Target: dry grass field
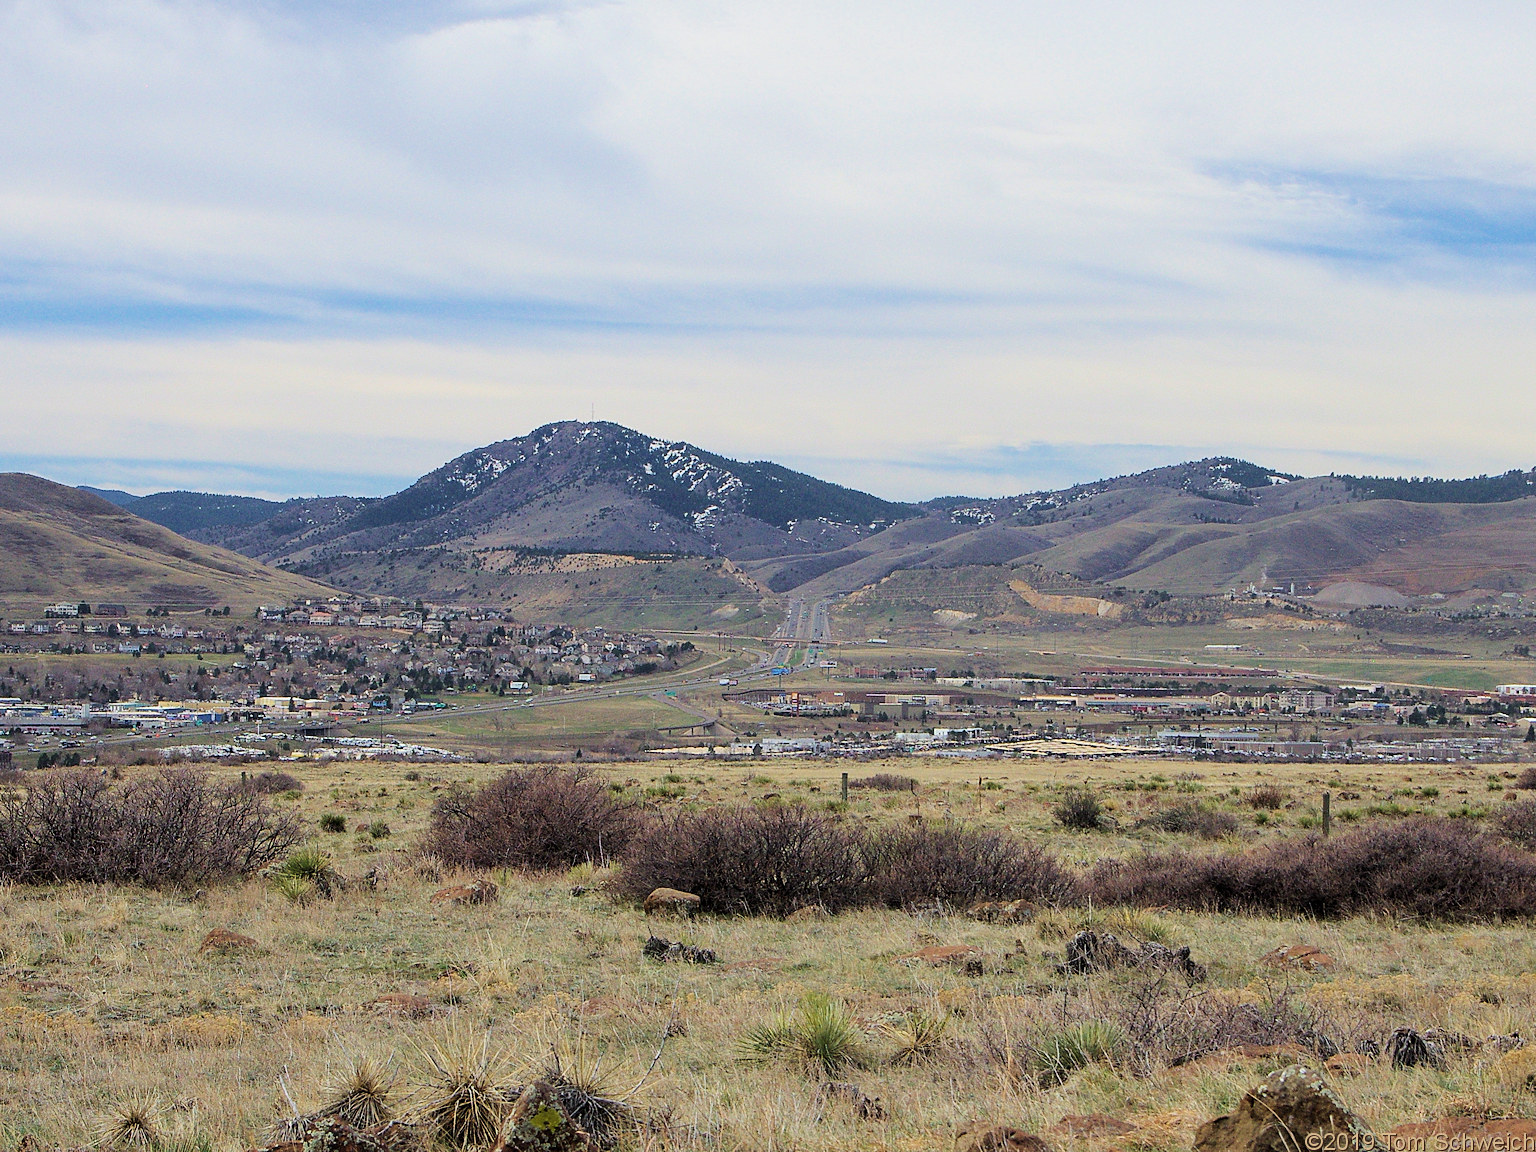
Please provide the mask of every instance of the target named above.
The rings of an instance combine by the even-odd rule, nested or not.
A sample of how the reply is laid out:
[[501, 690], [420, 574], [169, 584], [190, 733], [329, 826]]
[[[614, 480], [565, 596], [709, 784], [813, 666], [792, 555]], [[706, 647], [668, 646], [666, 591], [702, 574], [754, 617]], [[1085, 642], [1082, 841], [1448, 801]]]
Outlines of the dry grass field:
[[[408, 1115], [439, 1092], [431, 1059], [484, 1061], [489, 1081], [519, 1085], [558, 1066], [564, 1078], [624, 1102], [621, 1147], [947, 1150], [958, 1125], [972, 1120], [1017, 1124], [1058, 1148], [1187, 1149], [1197, 1124], [1228, 1109], [1262, 1075], [1297, 1058], [1322, 1065], [1301, 1039], [1318, 1032], [1346, 1049], [1404, 1026], [1483, 1038], [1536, 1031], [1536, 944], [1526, 923], [1437, 923], [1378, 916], [1335, 921], [1083, 907], [1045, 908], [1027, 924], [986, 924], [947, 909], [850, 911], [831, 918], [652, 917], [603, 895], [604, 870], [453, 874], [417, 851], [435, 799], [454, 783], [488, 781], [499, 766], [283, 763], [305, 786], [272, 802], [298, 814], [337, 872], [356, 881], [372, 868], [378, 884], [296, 898], [263, 877], [195, 893], [93, 885], [7, 886], [0, 898], [0, 1145], [72, 1146], [102, 1142], [127, 1112], [146, 1113], [147, 1131], [163, 1145], [233, 1149], [261, 1144], [293, 1109], [315, 1109], [361, 1058], [383, 1065], [389, 1106]], [[917, 813], [1005, 827], [1073, 862], [1201, 841], [1136, 823], [1161, 807], [1196, 800], [1237, 818], [1237, 831], [1214, 850], [1305, 832], [1321, 788], [1360, 795], [1341, 804], [1343, 822], [1397, 819], [1380, 813], [1484, 811], [1507, 804], [1502, 773], [1434, 766], [1404, 772], [1310, 766], [989, 763], [982, 782], [965, 763], [905, 761], [891, 769], [918, 779], [916, 794], [854, 789], [846, 821], [905, 824]], [[1474, 1045], [1433, 1069], [1362, 1058], [1332, 1078], [1343, 1098], [1377, 1129], [1445, 1115], [1530, 1116], [1536, 1052]], [[659, 808], [800, 799], [837, 810], [838, 762], [618, 763], [598, 769], [629, 795]], [[1083, 926], [1190, 949], [1210, 975], [1198, 985], [1166, 970], [1061, 975], [1064, 941]], [[1064, 785], [1091, 783], [1112, 807], [1113, 829], [1068, 833], [1050, 815]], [[715, 950], [718, 964], [661, 963], [640, 952], [649, 933]], [[1264, 954], [1287, 943], [1319, 946], [1334, 962], [1320, 971], [1271, 967]], [[440, 888], [479, 877], [499, 885], [498, 901], [465, 907], [431, 899]], [[1113, 1131], [1075, 1136], [1058, 1127], [1064, 1116], [1113, 1115]], [[970, 966], [928, 962], [918, 951], [953, 944], [975, 948]], [[199, 950], [216, 928], [251, 937], [253, 946]], [[862, 1115], [829, 1078], [880, 1100]], [[1245, 801], [1261, 785], [1278, 789], [1279, 808], [1255, 808]]]

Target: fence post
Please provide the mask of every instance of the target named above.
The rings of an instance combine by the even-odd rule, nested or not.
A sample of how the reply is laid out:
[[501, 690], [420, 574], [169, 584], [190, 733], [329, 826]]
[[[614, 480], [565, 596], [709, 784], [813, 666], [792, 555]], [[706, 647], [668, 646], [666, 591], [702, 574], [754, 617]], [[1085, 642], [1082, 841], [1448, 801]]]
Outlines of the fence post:
[[1324, 791], [1322, 799], [1322, 817], [1323, 835], [1325, 838], [1330, 835], [1331, 827], [1331, 793]]
[[848, 801], [849, 777], [849, 772], [845, 771], [841, 773], [841, 800], [845, 805]]

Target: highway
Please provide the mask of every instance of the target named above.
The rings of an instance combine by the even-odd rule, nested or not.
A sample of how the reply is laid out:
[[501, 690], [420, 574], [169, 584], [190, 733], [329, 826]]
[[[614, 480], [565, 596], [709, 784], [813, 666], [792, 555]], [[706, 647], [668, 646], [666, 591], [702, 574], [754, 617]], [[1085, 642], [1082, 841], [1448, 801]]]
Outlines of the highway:
[[803, 645], [807, 653], [798, 666], [809, 667], [819, 658], [819, 648], [831, 640], [830, 615], [830, 597], [812, 601], [801, 598], [791, 598], [786, 608], [786, 618], [774, 635], [773, 663], [777, 666], [789, 666], [794, 649]]

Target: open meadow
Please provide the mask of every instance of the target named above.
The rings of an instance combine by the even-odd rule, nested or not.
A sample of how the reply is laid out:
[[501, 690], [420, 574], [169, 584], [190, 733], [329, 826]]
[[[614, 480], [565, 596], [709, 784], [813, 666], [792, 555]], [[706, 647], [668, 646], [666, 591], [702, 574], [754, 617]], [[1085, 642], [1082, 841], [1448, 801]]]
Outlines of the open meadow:
[[[548, 1078], [599, 1109], [589, 1127], [618, 1147], [947, 1150], [967, 1122], [1014, 1125], [1058, 1148], [1187, 1149], [1199, 1124], [1227, 1110], [1266, 1073], [1298, 1061], [1323, 1070], [1342, 1099], [1378, 1132], [1410, 1121], [1531, 1115], [1536, 1056], [1518, 1040], [1536, 1031], [1536, 942], [1515, 906], [1533, 892], [1526, 851], [1492, 832], [1519, 836], [1517, 767], [1135, 763], [905, 761], [853, 767], [849, 804], [840, 800], [842, 762], [619, 762], [590, 768], [599, 790], [658, 829], [724, 812], [800, 819], [869, 837], [964, 827], [1040, 851], [974, 890], [989, 899], [1028, 897], [1028, 905], [977, 920], [950, 883], [950, 899], [858, 897], [833, 868], [802, 910], [706, 899], [697, 917], [644, 912], [629, 896], [644, 872], [687, 857], [631, 846], [632, 862], [602, 859], [531, 868], [455, 863], [453, 845], [432, 834], [433, 805], [500, 777], [502, 765], [284, 762], [213, 769], [216, 782], [282, 771], [266, 802], [299, 830], [268, 873], [203, 884], [11, 883], [0, 894], [0, 1044], [3, 1145], [252, 1148], [279, 1138], [284, 1121], [322, 1109], [362, 1079], [380, 1107], [419, 1120], [472, 1080], [493, 1115], [530, 1079]], [[1322, 790], [1334, 794], [1333, 846], [1364, 830], [1416, 827], [1424, 819], [1481, 848], [1472, 865], [1510, 868], [1497, 898], [1472, 889], [1450, 918], [1382, 884], [1351, 905], [1204, 912], [1184, 899], [1101, 904], [1079, 883], [1095, 862], [1153, 851], [1236, 857], [1315, 833]], [[1110, 932], [1132, 950], [1189, 947], [1189, 963], [1146, 963], [1064, 972], [1068, 943], [1082, 931]], [[1442, 1055], [1427, 1063], [1395, 1067], [1386, 1048], [1401, 1027], [1432, 1038]], [[1085, 788], [1104, 806], [1086, 831], [1064, 827], [1060, 811]], [[650, 958], [641, 950], [651, 935], [713, 952], [710, 964], [679, 948]], [[485, 1142], [441, 1124], [423, 1131], [449, 1145]], [[1449, 873], [1429, 867], [1415, 882], [1425, 894]], [[1323, 953], [1278, 960], [1273, 950], [1301, 944]], [[551, 836], [522, 816], [522, 845]], [[976, 840], [969, 855], [987, 859], [996, 842]], [[779, 894], [798, 905], [797, 880]]]

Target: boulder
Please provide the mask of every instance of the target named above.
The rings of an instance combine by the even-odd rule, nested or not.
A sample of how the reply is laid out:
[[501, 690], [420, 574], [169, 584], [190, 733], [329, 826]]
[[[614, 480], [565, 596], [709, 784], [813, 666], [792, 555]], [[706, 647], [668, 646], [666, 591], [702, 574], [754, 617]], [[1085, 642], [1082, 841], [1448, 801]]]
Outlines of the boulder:
[[1337, 962], [1333, 957], [1315, 946], [1298, 944], [1279, 946], [1266, 953], [1260, 958], [1260, 962], [1267, 966], [1290, 970], [1301, 970], [1311, 972], [1330, 970], [1336, 967]]
[[954, 1147], [955, 1152], [1049, 1152], [1049, 1146], [1037, 1136], [1012, 1126], [988, 1126], [978, 1124], [959, 1128]]
[[438, 890], [431, 898], [431, 903], [450, 903], [454, 905], [480, 905], [493, 903], [499, 898], [499, 888], [492, 880], [482, 878], [463, 885], [455, 885]]
[[648, 894], [643, 903], [643, 911], [647, 914], [670, 912], [683, 916], [691, 916], [701, 908], [701, 898], [694, 894], [674, 889], [662, 887], [654, 889]]
[[663, 962], [680, 962], [698, 964], [715, 964], [719, 962], [717, 954], [711, 949], [704, 948], [673, 942], [659, 936], [651, 935], [642, 947], [643, 956]]
[[1113, 933], [1084, 930], [1072, 937], [1066, 944], [1064, 963], [1057, 969], [1063, 975], [1082, 975], [1119, 968], [1157, 967], [1180, 971], [1191, 983], [1203, 981], [1207, 974], [1205, 967], [1193, 961], [1188, 945], [1175, 950], [1154, 942], [1145, 942], [1135, 949], [1125, 946]]
[[1314, 1134], [1324, 1139], [1322, 1147], [1335, 1146], [1325, 1138], [1336, 1137], [1340, 1148], [1369, 1148], [1372, 1135], [1364, 1123], [1352, 1113], [1318, 1072], [1300, 1065], [1292, 1065], [1277, 1071], [1243, 1095], [1234, 1112], [1206, 1122], [1195, 1133], [1194, 1152], [1290, 1152], [1319, 1145], [1306, 1139]]
[[598, 1152], [598, 1146], [562, 1107], [555, 1089], [543, 1081], [535, 1081], [524, 1090], [508, 1114], [493, 1152]]
[[222, 927], [217, 927], [207, 932], [198, 949], [199, 954], [209, 953], [224, 954], [236, 952], [257, 950], [260, 946], [255, 939]]
[[1402, 1068], [1426, 1065], [1437, 1068], [1444, 1066], [1445, 1050], [1441, 1044], [1430, 1040], [1424, 1035], [1411, 1028], [1399, 1027], [1392, 1032], [1388, 1042], [1388, 1052], [1392, 1067]]

